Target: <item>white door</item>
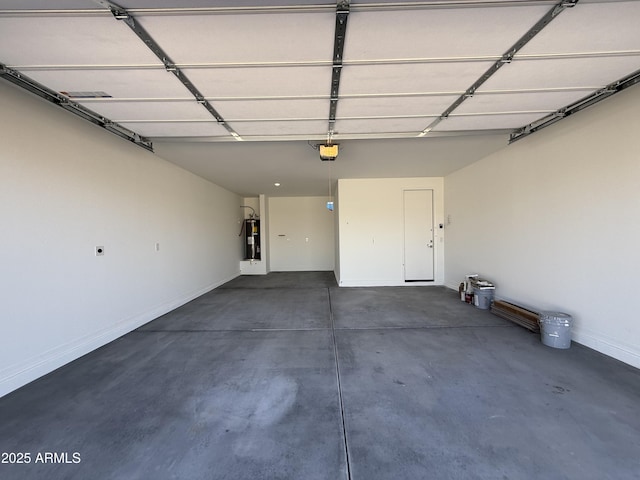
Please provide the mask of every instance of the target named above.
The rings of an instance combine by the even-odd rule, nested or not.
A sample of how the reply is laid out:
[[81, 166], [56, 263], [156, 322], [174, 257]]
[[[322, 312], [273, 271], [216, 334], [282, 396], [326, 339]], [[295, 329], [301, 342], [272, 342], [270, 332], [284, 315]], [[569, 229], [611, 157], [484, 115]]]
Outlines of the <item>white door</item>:
[[433, 194], [433, 190], [404, 190], [404, 261], [405, 281], [434, 281], [434, 276]]

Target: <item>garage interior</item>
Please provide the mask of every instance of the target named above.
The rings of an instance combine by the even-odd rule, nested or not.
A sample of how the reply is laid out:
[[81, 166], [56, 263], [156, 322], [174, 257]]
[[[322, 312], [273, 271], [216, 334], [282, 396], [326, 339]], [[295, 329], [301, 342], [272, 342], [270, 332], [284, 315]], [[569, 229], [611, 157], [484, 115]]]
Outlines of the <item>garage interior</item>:
[[[3, 330], [0, 353], [0, 437], [3, 478], [390, 478], [637, 478], [640, 443], [640, 328], [635, 311], [640, 169], [639, 155], [640, 1], [467, 0], [414, 2], [210, 1], [0, 0], [0, 124], [3, 134], [0, 175]], [[566, 311], [574, 318], [572, 348], [563, 351], [540, 344], [540, 336], [459, 300], [458, 284], [472, 272], [496, 283], [496, 297], [534, 310]], [[417, 197], [426, 224], [414, 261], [410, 209]], [[246, 220], [260, 220], [259, 256], [246, 258]], [[57, 453], [51, 462], [34, 462], [43, 451]]]

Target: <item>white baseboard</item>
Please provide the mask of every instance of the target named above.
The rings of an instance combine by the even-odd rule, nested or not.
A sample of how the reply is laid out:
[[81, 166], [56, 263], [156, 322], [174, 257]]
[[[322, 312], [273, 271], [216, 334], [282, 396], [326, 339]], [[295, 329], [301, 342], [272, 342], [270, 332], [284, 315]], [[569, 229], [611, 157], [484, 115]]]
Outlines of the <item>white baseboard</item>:
[[572, 332], [572, 340], [578, 343], [632, 366], [636, 368], [640, 368], [640, 351], [635, 351], [630, 347], [618, 344], [613, 340], [587, 333], [574, 330]]
[[339, 281], [338, 283], [340, 287], [375, 287], [416, 286], [443, 286], [443, 284], [435, 281], [422, 282], [416, 281], [407, 282], [403, 281], [375, 280], [357, 280]]
[[[628, 345], [621, 345], [614, 339], [606, 338], [593, 332], [586, 332], [573, 328], [572, 331], [572, 341], [590, 348], [598, 352], [630, 365], [636, 368], [640, 368], [640, 351]], [[513, 300], [496, 297], [496, 299], [519, 304]], [[457, 291], [459, 287], [447, 284], [447, 287]], [[524, 305], [520, 304], [521, 306], [535, 310], [536, 309], [528, 305]]]
[[104, 345], [175, 309], [200, 296], [239, 276], [241, 272], [191, 293], [156, 306], [145, 312], [119, 321], [107, 328], [51, 349], [18, 365], [13, 365], [0, 371], [0, 398], [9, 393], [27, 384]]

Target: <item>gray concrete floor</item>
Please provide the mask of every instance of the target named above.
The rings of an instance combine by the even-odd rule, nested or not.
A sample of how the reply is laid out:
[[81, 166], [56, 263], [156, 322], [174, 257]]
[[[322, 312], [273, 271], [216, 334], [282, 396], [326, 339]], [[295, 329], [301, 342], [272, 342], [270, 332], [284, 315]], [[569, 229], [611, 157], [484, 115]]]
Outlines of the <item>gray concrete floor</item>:
[[[569, 351], [544, 347], [536, 334], [459, 301], [456, 293], [441, 287], [338, 288], [330, 272], [300, 272], [238, 278], [86, 356], [0, 399], [0, 453], [31, 453], [31, 464], [0, 463], [0, 479], [326, 479], [335, 480], [430, 479], [640, 479], [640, 371], [574, 343]], [[37, 455], [49, 453], [79, 455], [80, 463], [36, 463]]]

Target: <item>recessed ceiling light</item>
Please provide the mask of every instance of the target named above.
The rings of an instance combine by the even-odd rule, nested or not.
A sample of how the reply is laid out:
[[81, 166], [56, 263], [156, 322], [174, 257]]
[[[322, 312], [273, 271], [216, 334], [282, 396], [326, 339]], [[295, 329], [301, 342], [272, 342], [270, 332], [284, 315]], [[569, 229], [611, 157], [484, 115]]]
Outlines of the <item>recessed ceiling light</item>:
[[277, 182], [273, 184], [275, 185], [273, 186], [279, 187], [281, 184]]

